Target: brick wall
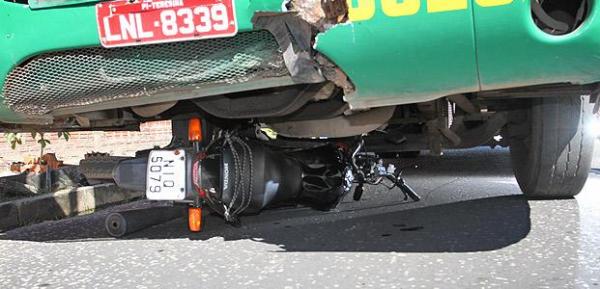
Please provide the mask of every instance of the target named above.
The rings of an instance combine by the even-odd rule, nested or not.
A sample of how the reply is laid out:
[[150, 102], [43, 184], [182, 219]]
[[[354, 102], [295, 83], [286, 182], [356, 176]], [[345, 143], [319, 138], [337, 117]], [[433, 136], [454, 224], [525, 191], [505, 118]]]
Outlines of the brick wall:
[[[171, 125], [170, 121], [158, 121], [141, 124], [141, 132], [82, 132], [72, 133], [70, 141], [60, 140], [56, 140], [56, 134], [47, 135], [51, 142], [44, 152], [52, 152], [57, 154], [58, 158], [68, 164], [77, 164], [84, 154], [92, 151], [109, 153], [118, 156], [132, 156], [139, 150], [151, 148], [155, 146], [165, 146], [170, 142], [171, 136]], [[39, 145], [32, 140], [30, 134], [23, 134], [23, 144], [18, 146], [16, 150], [12, 150], [4, 137], [0, 135], [0, 172], [4, 172], [8, 170], [10, 163], [17, 161], [21, 161], [28, 156], [39, 156]], [[597, 142], [595, 152], [594, 163], [594, 167], [600, 168], [600, 142]]]
[[[56, 153], [58, 159], [63, 161], [68, 164], [77, 164], [84, 154], [90, 152], [104, 152], [120, 156], [132, 156], [139, 150], [151, 148], [155, 146], [165, 146], [170, 142], [171, 136], [171, 125], [170, 121], [159, 121], [145, 123], [141, 125], [141, 132], [73, 132], [69, 141], [63, 139], [57, 140], [56, 133], [47, 134], [47, 137], [52, 143], [46, 147], [45, 152], [52, 153]], [[5, 171], [8, 165], [15, 161], [21, 161], [28, 156], [38, 156], [40, 152], [40, 145], [35, 142], [28, 133], [22, 135], [23, 144], [18, 146], [16, 150], [12, 150], [3, 135], [0, 141], [0, 171]]]

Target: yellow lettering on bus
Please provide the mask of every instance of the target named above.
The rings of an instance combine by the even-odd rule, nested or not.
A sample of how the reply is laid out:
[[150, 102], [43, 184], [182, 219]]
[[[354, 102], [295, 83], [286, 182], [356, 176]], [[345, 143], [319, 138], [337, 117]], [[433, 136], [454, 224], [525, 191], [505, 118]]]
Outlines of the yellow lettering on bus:
[[448, 11], [465, 10], [468, 8], [468, 0], [427, 0], [427, 9], [428, 13], [444, 12]]
[[512, 0], [476, 0], [476, 3], [480, 6], [485, 7], [489, 7], [506, 5], [510, 4], [514, 1]]
[[[350, 21], [362, 21], [372, 19], [376, 13], [376, 2], [381, 2], [381, 8], [384, 14], [389, 17], [397, 17], [414, 15], [418, 13], [421, 7], [421, 0], [346, 0], [348, 5], [348, 15]], [[428, 13], [436, 13], [440, 12], [464, 10], [468, 9], [469, 0], [426, 0]], [[515, 0], [475, 0], [476, 5], [483, 7], [491, 7], [507, 5], [513, 3]]]
[[353, 5], [353, 0], [347, 0], [348, 6], [348, 16], [350, 21], [357, 21], [368, 20], [372, 18], [375, 14], [375, 0], [357, 0], [357, 6]]
[[407, 16], [416, 14], [420, 8], [420, 0], [381, 0], [382, 8], [383, 12], [388, 16], [392, 17]]

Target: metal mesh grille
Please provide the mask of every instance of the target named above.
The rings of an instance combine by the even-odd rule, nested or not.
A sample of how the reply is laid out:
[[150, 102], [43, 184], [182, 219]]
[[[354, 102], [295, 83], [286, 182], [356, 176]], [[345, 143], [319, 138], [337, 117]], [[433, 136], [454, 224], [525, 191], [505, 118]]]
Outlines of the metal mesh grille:
[[266, 30], [238, 34], [236, 37], [111, 49], [91, 48], [49, 53], [34, 57], [12, 71], [7, 78], [2, 93], [8, 106], [15, 111], [30, 114], [44, 114], [57, 108], [87, 105], [118, 99], [143, 97], [175, 88], [193, 86], [201, 89], [202, 85], [220, 83], [238, 83], [262, 77], [282, 76], [288, 74], [274, 37]]

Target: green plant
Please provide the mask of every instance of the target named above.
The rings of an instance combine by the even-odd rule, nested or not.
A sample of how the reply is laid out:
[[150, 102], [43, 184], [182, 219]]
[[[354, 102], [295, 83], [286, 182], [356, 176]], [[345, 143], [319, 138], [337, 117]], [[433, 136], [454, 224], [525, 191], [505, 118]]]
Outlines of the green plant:
[[22, 139], [20, 135], [21, 134], [13, 133], [6, 133], [4, 134], [7, 141], [10, 145], [13, 150], [16, 149], [16, 146], [22, 144]]
[[[42, 132], [31, 132], [31, 136], [40, 146], [40, 156], [43, 156], [45, 148], [51, 143], [46, 137], [46, 134]], [[16, 149], [17, 145], [22, 145], [22, 135], [18, 133], [4, 133], [5, 137], [7, 141], [10, 145], [13, 150]], [[70, 137], [70, 132], [58, 132], [57, 135], [59, 139], [62, 138], [66, 141], [69, 141]]]

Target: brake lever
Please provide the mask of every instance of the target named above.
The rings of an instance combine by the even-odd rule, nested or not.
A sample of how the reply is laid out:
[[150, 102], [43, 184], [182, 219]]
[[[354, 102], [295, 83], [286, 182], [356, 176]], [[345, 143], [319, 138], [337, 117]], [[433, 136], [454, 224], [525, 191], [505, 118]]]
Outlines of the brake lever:
[[395, 186], [399, 188], [404, 195], [405, 196], [404, 201], [408, 200], [409, 197], [414, 201], [416, 202], [421, 200], [420, 196], [407, 184], [401, 176], [401, 174], [396, 175], [398, 176], [389, 175], [385, 176], [391, 181], [392, 181]]
[[405, 182], [403, 178], [400, 178], [398, 182], [399, 182], [398, 186], [405, 195], [410, 197], [412, 200], [416, 202], [421, 200], [420, 196], [407, 184]]

